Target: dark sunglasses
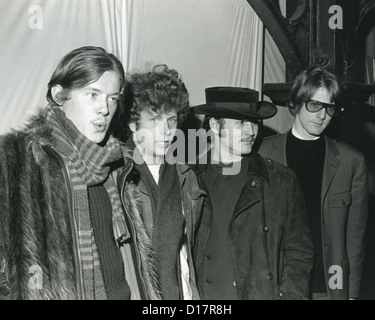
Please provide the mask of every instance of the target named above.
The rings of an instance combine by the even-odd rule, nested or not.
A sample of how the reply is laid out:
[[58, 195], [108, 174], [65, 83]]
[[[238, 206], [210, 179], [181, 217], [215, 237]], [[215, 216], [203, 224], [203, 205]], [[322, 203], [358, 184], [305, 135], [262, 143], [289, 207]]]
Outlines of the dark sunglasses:
[[312, 113], [314, 113], [318, 112], [324, 108], [325, 108], [328, 115], [332, 117], [338, 114], [339, 110], [339, 109], [335, 104], [331, 104], [325, 103], [319, 101], [313, 100], [308, 100], [310, 101], [306, 101], [305, 105], [307, 110]]

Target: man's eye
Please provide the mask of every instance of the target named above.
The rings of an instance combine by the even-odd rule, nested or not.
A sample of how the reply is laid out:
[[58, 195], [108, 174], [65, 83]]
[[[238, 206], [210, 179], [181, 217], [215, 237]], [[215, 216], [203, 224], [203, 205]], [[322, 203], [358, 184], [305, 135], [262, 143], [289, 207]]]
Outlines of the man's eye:
[[109, 101], [114, 103], [119, 101], [119, 97], [115, 96], [113, 97], [111, 97], [110, 96]]
[[169, 119], [169, 122], [172, 123], [176, 123], [177, 121], [177, 119], [175, 118]]
[[318, 102], [314, 102], [312, 103], [313, 107], [318, 108], [319, 108], [323, 105], [322, 104]]
[[91, 98], [96, 98], [97, 97], [97, 93], [93, 92], [89, 93], [88, 92], [88, 96]]

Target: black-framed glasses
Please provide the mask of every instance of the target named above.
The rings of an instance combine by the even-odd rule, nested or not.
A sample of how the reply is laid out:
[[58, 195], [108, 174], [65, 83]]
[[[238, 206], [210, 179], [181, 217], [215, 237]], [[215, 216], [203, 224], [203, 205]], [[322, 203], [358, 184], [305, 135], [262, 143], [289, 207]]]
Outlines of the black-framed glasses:
[[313, 100], [308, 100], [310, 101], [306, 101], [305, 105], [307, 110], [312, 113], [314, 113], [318, 112], [324, 108], [325, 108], [327, 114], [332, 117], [338, 114], [339, 110], [339, 109], [335, 104], [331, 104], [325, 103], [319, 101]]

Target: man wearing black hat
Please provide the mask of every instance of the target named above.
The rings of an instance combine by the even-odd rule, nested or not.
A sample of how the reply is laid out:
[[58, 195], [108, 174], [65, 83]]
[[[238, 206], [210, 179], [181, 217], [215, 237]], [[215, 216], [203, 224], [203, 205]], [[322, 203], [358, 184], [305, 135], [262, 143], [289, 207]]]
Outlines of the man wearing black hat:
[[309, 228], [307, 222], [307, 214], [300, 187], [294, 174], [291, 170], [269, 159], [266, 160], [252, 150], [262, 120], [272, 117], [278, 111], [272, 103], [258, 101], [258, 92], [247, 88], [227, 87], [206, 88], [206, 104], [192, 108], [196, 114], [205, 114], [213, 136], [212, 149], [205, 155], [198, 159], [195, 170], [201, 186], [209, 195], [195, 241], [195, 261], [199, 291], [202, 299], [304, 299], [308, 297], [309, 280], [313, 262], [313, 247]]

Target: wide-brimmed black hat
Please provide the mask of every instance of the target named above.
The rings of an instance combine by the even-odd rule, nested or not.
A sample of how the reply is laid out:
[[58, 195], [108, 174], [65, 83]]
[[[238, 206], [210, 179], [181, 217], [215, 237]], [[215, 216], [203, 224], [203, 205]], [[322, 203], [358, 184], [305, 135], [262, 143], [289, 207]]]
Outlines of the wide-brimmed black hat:
[[199, 114], [205, 114], [217, 118], [226, 118], [243, 120], [244, 119], [267, 119], [272, 117], [277, 113], [277, 109], [274, 104], [264, 101], [258, 101], [259, 92], [248, 88], [236, 87], [226, 87], [210, 87], [205, 89], [206, 104], [199, 105], [192, 107], [194, 113]]

